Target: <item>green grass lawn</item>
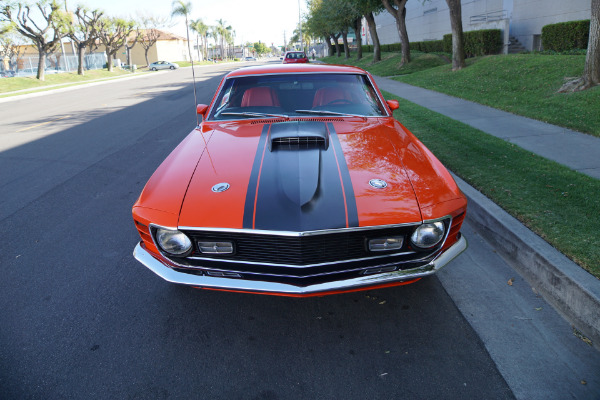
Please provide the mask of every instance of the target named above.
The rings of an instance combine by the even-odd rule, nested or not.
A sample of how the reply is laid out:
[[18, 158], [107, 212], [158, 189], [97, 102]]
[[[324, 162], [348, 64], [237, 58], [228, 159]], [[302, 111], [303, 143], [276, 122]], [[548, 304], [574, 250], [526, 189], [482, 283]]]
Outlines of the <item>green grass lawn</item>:
[[449, 65], [424, 70], [394, 78], [402, 82], [438, 91], [528, 117], [600, 137], [600, 86], [585, 91], [573, 93], [556, 93], [568, 77], [576, 77], [583, 74], [585, 55], [554, 55], [520, 54], [481, 57], [467, 60], [468, 67], [460, 71], [452, 72]]
[[398, 99], [401, 108], [394, 113], [395, 117], [417, 136], [447, 167], [510, 213], [564, 254], [600, 279], [600, 237], [597, 233], [598, 216], [600, 212], [600, 181], [577, 172], [524, 150], [519, 147], [388, 93], [384, 92], [385, 99]]
[[35, 76], [27, 77], [0, 78], [0, 94], [19, 90], [30, 89], [44, 89], [44, 87], [61, 84], [72, 84], [83, 83], [92, 80], [118, 77], [122, 75], [131, 75], [131, 72], [115, 68], [111, 73], [106, 70], [93, 70], [85, 71], [85, 76], [77, 75], [77, 71], [57, 74], [45, 74], [45, 81], [38, 80]]

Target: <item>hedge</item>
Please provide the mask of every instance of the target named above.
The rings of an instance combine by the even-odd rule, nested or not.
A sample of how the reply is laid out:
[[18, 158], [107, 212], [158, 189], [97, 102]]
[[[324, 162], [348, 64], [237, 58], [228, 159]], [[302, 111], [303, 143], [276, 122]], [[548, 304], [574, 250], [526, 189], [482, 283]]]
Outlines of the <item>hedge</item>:
[[[471, 57], [494, 54], [499, 54], [502, 50], [503, 45], [502, 32], [500, 29], [485, 29], [487, 30], [482, 30], [463, 32], [465, 57]], [[443, 36], [444, 51], [452, 53], [452, 34], [448, 34]]]
[[544, 50], [550, 50], [559, 52], [577, 49], [585, 49], [588, 47], [588, 43], [590, 24], [590, 20], [579, 20], [546, 25], [542, 29], [542, 45]]
[[430, 40], [432, 41], [412, 42], [410, 44], [410, 49], [412, 50], [424, 52], [428, 53], [429, 52], [444, 52], [443, 41], [441, 40]]
[[[499, 54], [502, 50], [503, 43], [501, 30], [497, 29], [490, 29], [486, 30], [481, 30], [464, 32], [464, 44], [465, 56], [469, 57], [493, 54]], [[415, 51], [428, 52], [441, 52], [452, 53], [452, 34], [446, 34], [442, 40], [437, 40], [417, 42], [410, 42], [410, 49]], [[401, 51], [401, 43], [381, 45], [381, 50], [385, 52], [397, 52]], [[362, 45], [363, 52], [373, 52], [373, 45]]]

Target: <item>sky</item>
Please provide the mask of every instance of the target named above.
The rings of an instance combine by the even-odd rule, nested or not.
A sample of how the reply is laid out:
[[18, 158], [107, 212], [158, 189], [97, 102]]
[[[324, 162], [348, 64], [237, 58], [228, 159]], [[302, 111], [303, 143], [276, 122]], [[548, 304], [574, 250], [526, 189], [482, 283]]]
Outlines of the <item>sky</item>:
[[[304, 15], [306, 11], [306, 0], [256, 0], [252, 1], [244, 0], [184, 0], [185, 2], [190, 1], [192, 5], [190, 19], [196, 19], [201, 18], [206, 25], [216, 25], [217, 19], [224, 19], [226, 26], [230, 25], [236, 34], [235, 39], [236, 44], [261, 41], [268, 45], [282, 46], [284, 41], [284, 30], [288, 40], [293, 34], [293, 30], [297, 27], [299, 16], [299, 5]], [[136, 17], [140, 12], [149, 15], [170, 17], [172, 8], [172, 0], [67, 0], [68, 9], [74, 9], [77, 4], [82, 4], [89, 8], [98, 8], [104, 10], [106, 15], [122, 17]], [[176, 25], [166, 30], [185, 37], [185, 23], [183, 17], [177, 17], [172, 20]]]

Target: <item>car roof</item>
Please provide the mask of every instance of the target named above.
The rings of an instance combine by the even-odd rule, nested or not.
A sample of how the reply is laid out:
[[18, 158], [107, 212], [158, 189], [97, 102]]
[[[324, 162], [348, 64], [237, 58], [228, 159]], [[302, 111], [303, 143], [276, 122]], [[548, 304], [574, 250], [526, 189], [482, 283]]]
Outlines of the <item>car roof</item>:
[[226, 78], [238, 76], [259, 75], [284, 74], [287, 73], [343, 73], [368, 74], [363, 69], [356, 67], [338, 65], [322, 64], [269, 64], [271, 65], [256, 66], [241, 68], [233, 71], [226, 75]]

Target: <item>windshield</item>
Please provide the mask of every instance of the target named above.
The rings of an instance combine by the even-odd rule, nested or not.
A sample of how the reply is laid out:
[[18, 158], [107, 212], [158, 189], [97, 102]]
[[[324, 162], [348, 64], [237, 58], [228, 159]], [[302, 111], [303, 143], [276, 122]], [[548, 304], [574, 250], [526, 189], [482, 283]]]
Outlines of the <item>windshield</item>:
[[379, 100], [375, 90], [365, 75], [355, 74], [312, 74], [303, 74], [260, 75], [230, 78], [224, 84], [208, 119], [213, 120], [227, 120], [245, 118], [290, 117], [313, 115], [331, 116], [335, 115], [386, 116], [385, 109]]

